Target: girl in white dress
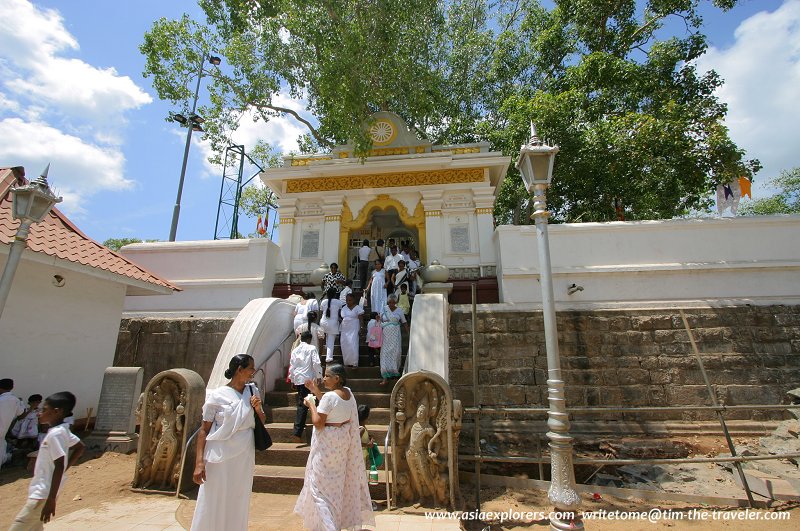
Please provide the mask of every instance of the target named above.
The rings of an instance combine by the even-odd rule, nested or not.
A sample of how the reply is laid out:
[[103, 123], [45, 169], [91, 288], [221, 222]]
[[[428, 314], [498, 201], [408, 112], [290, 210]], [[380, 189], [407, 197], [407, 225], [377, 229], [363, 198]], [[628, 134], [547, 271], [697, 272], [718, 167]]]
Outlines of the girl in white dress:
[[246, 385], [256, 373], [252, 356], [241, 354], [232, 358], [224, 375], [231, 380], [227, 385], [208, 391], [202, 413], [202, 423], [197, 437], [196, 462], [192, 480], [200, 485], [191, 531], [209, 530], [246, 531], [248, 527], [249, 502], [254, 468], [254, 408], [263, 423], [266, 419], [261, 402], [260, 393], [254, 385]]
[[344, 303], [338, 298], [335, 288], [330, 288], [327, 292], [327, 298], [322, 301], [321, 309], [322, 315], [320, 325], [326, 335], [326, 362], [333, 361], [333, 353], [336, 336], [340, 333], [340, 311]]
[[350, 367], [357, 367], [359, 359], [359, 335], [361, 324], [361, 317], [364, 313], [363, 307], [355, 303], [355, 297], [351, 294], [346, 295], [346, 306], [341, 309], [342, 320], [340, 330], [340, 342], [344, 365]]
[[[317, 531], [339, 531], [343, 529], [361, 529], [375, 524], [370, 495], [366, 477], [359, 431], [357, 404], [351, 390], [344, 386], [346, 379], [345, 367], [338, 364], [331, 364], [326, 369], [322, 384], [331, 391], [324, 394], [313, 379], [305, 384], [313, 394], [306, 398], [312, 416], [313, 430], [310, 452], [305, 471], [304, 485], [293, 510], [302, 517], [306, 529]], [[319, 399], [319, 404], [315, 405], [313, 398]]]
[[375, 261], [374, 270], [366, 288], [370, 293], [370, 306], [372, 311], [381, 312], [386, 302], [386, 297], [387, 295], [385, 287], [387, 278], [385, 270], [383, 268], [383, 259], [379, 259]]

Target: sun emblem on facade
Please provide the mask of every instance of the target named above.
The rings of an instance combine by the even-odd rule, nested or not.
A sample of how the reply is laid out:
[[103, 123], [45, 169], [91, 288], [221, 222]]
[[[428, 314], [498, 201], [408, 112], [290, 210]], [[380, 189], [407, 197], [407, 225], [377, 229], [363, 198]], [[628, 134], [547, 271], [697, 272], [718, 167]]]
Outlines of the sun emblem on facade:
[[385, 120], [381, 120], [374, 123], [369, 130], [370, 136], [374, 144], [379, 145], [385, 145], [390, 143], [396, 137], [396, 130], [394, 126], [391, 122]]

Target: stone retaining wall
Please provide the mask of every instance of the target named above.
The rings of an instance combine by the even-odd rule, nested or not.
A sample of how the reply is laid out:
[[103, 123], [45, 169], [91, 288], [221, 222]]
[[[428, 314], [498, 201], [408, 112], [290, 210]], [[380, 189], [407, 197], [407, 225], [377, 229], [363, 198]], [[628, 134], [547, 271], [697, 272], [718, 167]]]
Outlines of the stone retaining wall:
[[114, 366], [140, 366], [144, 368], [143, 380], [145, 384], [158, 373], [164, 370], [176, 368], [187, 368], [195, 371], [207, 382], [218, 353], [228, 331], [234, 319], [209, 318], [164, 319], [158, 318], [130, 318], [121, 321], [114, 362]]
[[[559, 345], [568, 406], [653, 406], [710, 405], [707, 391], [678, 310], [627, 310], [623, 311], [566, 311], [558, 313]], [[786, 391], [800, 386], [800, 305], [685, 309], [710, 380], [721, 405], [787, 404]], [[547, 406], [547, 367], [542, 312], [514, 312], [498, 305], [497, 310], [484, 307], [478, 311], [477, 328], [479, 360], [479, 404]], [[452, 306], [450, 338], [450, 380], [455, 396], [469, 405], [474, 404], [472, 382], [471, 306]], [[683, 412], [592, 415], [594, 420], [701, 420], [714, 418], [713, 412]], [[725, 418], [761, 420], [786, 418], [784, 412], [730, 411]]]

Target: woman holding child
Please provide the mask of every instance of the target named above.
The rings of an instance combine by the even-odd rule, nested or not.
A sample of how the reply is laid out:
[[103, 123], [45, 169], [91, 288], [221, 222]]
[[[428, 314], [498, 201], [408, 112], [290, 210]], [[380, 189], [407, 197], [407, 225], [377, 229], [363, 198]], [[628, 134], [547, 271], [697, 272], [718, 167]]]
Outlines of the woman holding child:
[[312, 380], [306, 384], [318, 403], [310, 396], [306, 399], [312, 415], [313, 432], [310, 452], [305, 472], [304, 485], [294, 509], [303, 519], [305, 528], [313, 530], [338, 531], [345, 528], [361, 529], [365, 526], [375, 524], [364, 466], [359, 430], [357, 403], [351, 390], [346, 387], [346, 370], [341, 364], [328, 364], [322, 383], [329, 391], [323, 394], [316, 382]]
[[238, 354], [231, 359], [224, 376], [230, 379], [228, 384], [208, 392], [202, 411], [202, 423], [197, 437], [196, 462], [193, 479], [200, 487], [191, 530], [239, 530], [246, 531], [248, 526], [249, 502], [255, 465], [254, 430], [255, 425], [254, 410], [263, 423], [266, 419], [258, 389], [249, 383], [256, 371], [253, 358], [245, 354]]

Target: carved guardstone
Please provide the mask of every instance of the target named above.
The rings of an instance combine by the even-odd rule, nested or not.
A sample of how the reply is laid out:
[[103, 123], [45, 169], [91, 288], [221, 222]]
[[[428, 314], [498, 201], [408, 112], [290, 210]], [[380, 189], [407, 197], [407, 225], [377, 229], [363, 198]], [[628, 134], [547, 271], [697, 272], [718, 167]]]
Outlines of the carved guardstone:
[[136, 406], [136, 401], [141, 391], [143, 376], [143, 367], [110, 367], [105, 370], [96, 420], [93, 433], [83, 441], [89, 449], [125, 453], [129, 453], [137, 449], [139, 435], [135, 433], [136, 420], [134, 411]]
[[460, 504], [457, 455], [462, 415], [461, 401], [453, 400], [448, 383], [436, 373], [424, 371], [405, 374], [397, 383], [392, 392], [390, 406], [392, 441], [392, 465], [395, 482], [395, 504], [416, 503], [426, 506], [441, 507], [448, 506], [455, 511]]
[[187, 448], [187, 441], [200, 426], [202, 409], [205, 399], [205, 383], [198, 373], [187, 369], [171, 369], [157, 374], [148, 384], [141, 398], [140, 409], [140, 434], [133, 488], [147, 491], [166, 492], [179, 492], [191, 487], [194, 458], [192, 447]]

